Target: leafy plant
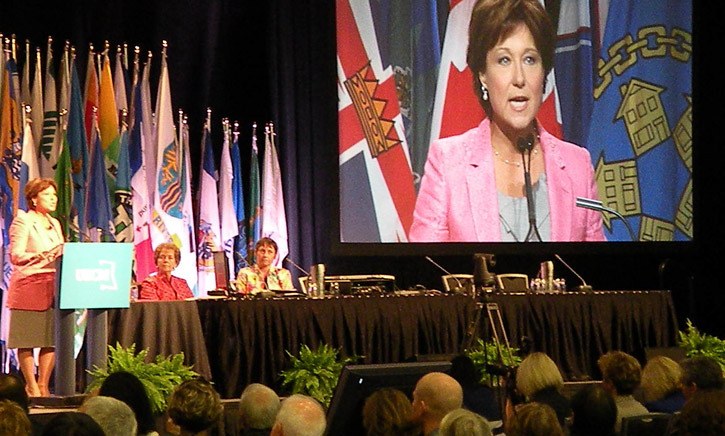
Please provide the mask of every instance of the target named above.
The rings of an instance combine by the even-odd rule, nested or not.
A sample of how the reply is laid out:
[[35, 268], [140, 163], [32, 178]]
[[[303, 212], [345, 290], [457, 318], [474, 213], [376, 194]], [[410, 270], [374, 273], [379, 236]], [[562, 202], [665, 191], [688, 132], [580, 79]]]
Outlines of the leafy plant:
[[333, 348], [328, 345], [324, 344], [312, 351], [307, 345], [302, 345], [298, 357], [292, 355], [289, 351], [285, 351], [290, 358], [291, 365], [289, 369], [281, 371], [280, 375], [283, 380], [282, 385], [286, 387], [291, 386], [291, 392], [311, 396], [320, 402], [324, 407], [328, 407], [342, 369], [347, 364], [356, 361], [358, 357], [348, 357], [340, 359], [338, 356], [339, 350]]
[[700, 356], [706, 356], [715, 359], [725, 372], [725, 340], [721, 339], [717, 337], [700, 332], [693, 324], [691, 320], [687, 319], [687, 327], [685, 331], [679, 331], [679, 336], [678, 345], [684, 350], [687, 357]]
[[150, 401], [154, 415], [165, 413], [167, 399], [175, 387], [185, 381], [199, 376], [190, 366], [184, 365], [184, 354], [180, 353], [165, 357], [158, 355], [153, 363], [147, 363], [146, 358], [148, 354], [148, 349], [141, 350], [137, 355], [134, 344], [127, 348], [123, 348], [118, 342], [115, 348], [109, 345], [109, 355], [107, 368], [100, 368], [95, 366], [93, 370], [86, 371], [93, 377], [93, 381], [85, 390], [89, 392], [100, 387], [105, 379], [112, 373], [123, 371], [135, 375], [143, 384]]
[[520, 364], [522, 359], [518, 354], [518, 348], [501, 346], [500, 352], [498, 346], [492, 342], [486, 342], [479, 338], [474, 346], [464, 351], [467, 356], [470, 357], [479, 372], [481, 383], [491, 386], [498, 386], [498, 377], [503, 369], [516, 367]]

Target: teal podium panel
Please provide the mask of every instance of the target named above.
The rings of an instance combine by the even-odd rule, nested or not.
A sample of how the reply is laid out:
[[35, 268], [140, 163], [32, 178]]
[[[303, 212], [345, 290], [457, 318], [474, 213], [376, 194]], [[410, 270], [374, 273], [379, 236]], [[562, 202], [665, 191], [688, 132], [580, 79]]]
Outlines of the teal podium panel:
[[133, 243], [64, 243], [60, 281], [59, 309], [93, 309], [128, 308], [130, 303], [130, 293], [133, 250]]

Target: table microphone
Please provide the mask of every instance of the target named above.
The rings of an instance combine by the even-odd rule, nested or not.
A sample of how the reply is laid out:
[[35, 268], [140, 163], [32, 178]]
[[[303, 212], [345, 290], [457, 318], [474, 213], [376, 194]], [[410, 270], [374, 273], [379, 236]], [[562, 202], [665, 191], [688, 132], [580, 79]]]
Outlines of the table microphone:
[[592, 292], [592, 286], [588, 285], [585, 281], [582, 276], [577, 273], [574, 269], [557, 254], [553, 255], [568, 269], [583, 283], [579, 287], [578, 285], [577, 290], [581, 292]]
[[425, 256], [426, 261], [427, 260], [447, 275], [452, 277], [456, 282], [457, 286], [454, 290], [453, 288], [453, 293], [461, 293], [465, 291], [464, 287], [458, 278], [440, 265], [431, 258], [429, 256]]
[[288, 257], [287, 256], [284, 260], [286, 261], [292, 265], [306, 276], [310, 277], [310, 273], [305, 270], [300, 266], [293, 261]]

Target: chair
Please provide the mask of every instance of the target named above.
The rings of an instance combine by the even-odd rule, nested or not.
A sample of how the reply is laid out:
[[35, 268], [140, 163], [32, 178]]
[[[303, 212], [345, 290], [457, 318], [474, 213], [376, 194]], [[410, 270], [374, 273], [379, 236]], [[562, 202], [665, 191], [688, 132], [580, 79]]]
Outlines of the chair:
[[529, 280], [528, 275], [524, 274], [510, 273], [504, 274], [496, 274], [496, 281], [498, 290], [502, 292], [529, 292]]
[[622, 418], [620, 436], [663, 436], [667, 434], [672, 415], [665, 413], [651, 413], [641, 415]]
[[469, 274], [452, 274], [448, 275], [443, 275], [442, 278], [443, 285], [445, 292], [449, 293], [451, 292], [468, 294], [472, 293], [473, 287], [473, 275]]

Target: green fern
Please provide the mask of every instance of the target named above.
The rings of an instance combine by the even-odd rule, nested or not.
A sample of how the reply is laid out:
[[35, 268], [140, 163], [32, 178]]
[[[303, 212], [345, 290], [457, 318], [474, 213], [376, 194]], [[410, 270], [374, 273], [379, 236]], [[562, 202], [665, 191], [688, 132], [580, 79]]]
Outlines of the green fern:
[[299, 357], [292, 355], [289, 351], [285, 351], [290, 358], [290, 368], [280, 372], [283, 387], [289, 387], [293, 394], [299, 393], [313, 397], [326, 407], [328, 407], [342, 369], [346, 364], [356, 361], [357, 357], [338, 358], [339, 351], [328, 345], [324, 344], [312, 351], [307, 345], [302, 345], [299, 352]]
[[93, 381], [85, 390], [89, 392], [100, 387], [105, 379], [112, 373], [122, 371], [134, 374], [143, 384], [150, 401], [154, 415], [165, 413], [167, 399], [175, 387], [185, 381], [199, 376], [190, 366], [184, 365], [184, 353], [179, 353], [168, 357], [156, 356], [155, 361], [151, 363], [146, 362], [148, 348], [136, 353], [135, 343], [125, 349], [118, 342], [115, 348], [109, 345], [109, 355], [106, 369], [95, 366], [93, 370], [86, 371], [93, 377]]
[[[498, 360], [499, 352], [498, 346], [492, 342], [485, 342], [479, 338], [474, 346], [464, 351], [465, 354], [470, 357], [474, 364], [480, 375], [480, 382], [490, 386], [498, 386], [498, 378], [488, 372], [486, 366], [494, 363], [499, 364]], [[502, 346], [501, 355], [501, 359], [504, 365], [508, 367], [517, 367], [521, 362], [521, 358], [518, 354], [519, 350], [518, 348], [511, 347], [506, 350]]]
[[687, 357], [702, 356], [710, 357], [716, 360], [721, 367], [725, 372], [725, 340], [700, 332], [693, 324], [691, 320], [687, 319], [687, 327], [685, 331], [678, 331], [679, 335], [678, 345], [684, 350]]

